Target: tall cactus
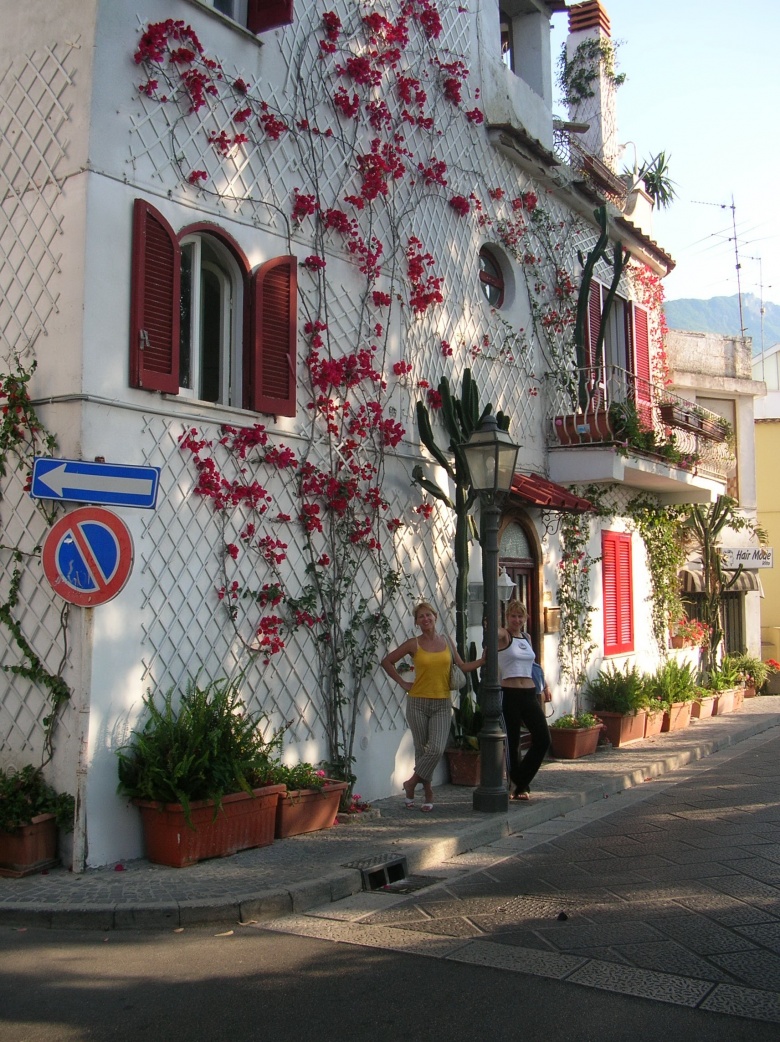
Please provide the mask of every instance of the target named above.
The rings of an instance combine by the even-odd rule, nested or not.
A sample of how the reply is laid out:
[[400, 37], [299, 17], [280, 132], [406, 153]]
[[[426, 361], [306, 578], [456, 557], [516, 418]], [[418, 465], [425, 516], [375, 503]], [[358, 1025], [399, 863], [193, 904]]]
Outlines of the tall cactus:
[[[476, 526], [469, 512], [475, 499], [468, 482], [468, 472], [460, 447], [480, 425], [485, 416], [492, 412], [492, 405], [488, 404], [480, 411], [478, 390], [469, 369], [463, 374], [460, 398], [453, 396], [447, 377], [441, 378], [438, 388], [442, 401], [442, 415], [449, 440], [448, 450], [442, 450], [435, 441], [427, 406], [422, 400], [416, 403], [417, 424], [421, 442], [438, 464], [444, 469], [455, 488], [455, 501], [434, 482], [425, 477], [422, 466], [415, 466], [412, 473], [413, 482], [454, 511], [456, 516], [455, 551], [456, 571], [456, 640], [460, 655], [466, 659], [466, 648], [470, 534], [477, 536]], [[496, 417], [499, 429], [509, 430], [509, 417], [499, 410]], [[461, 711], [469, 711], [465, 703], [469, 703], [467, 683], [461, 693]]]
[[579, 257], [583, 269], [576, 310], [574, 335], [576, 359], [578, 374], [578, 408], [584, 412], [589, 405], [588, 366], [602, 367], [603, 361], [603, 349], [608, 317], [616, 294], [620, 278], [630, 254], [618, 243], [614, 244], [612, 261], [606, 261], [613, 269], [611, 284], [607, 293], [601, 315], [599, 333], [593, 359], [589, 358], [586, 342], [586, 318], [588, 314], [590, 289], [596, 265], [600, 258], [605, 258], [609, 237], [607, 223], [607, 211], [604, 205], [593, 211], [600, 228], [600, 233], [596, 243], [585, 258]]

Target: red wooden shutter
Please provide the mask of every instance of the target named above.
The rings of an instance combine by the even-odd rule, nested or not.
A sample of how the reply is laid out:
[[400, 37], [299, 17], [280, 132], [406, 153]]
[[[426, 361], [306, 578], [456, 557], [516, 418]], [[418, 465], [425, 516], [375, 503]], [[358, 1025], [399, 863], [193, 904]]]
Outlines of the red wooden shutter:
[[297, 262], [294, 256], [285, 256], [263, 263], [255, 272], [252, 304], [251, 349], [246, 396], [248, 407], [258, 412], [293, 417], [296, 411], [297, 286]]
[[247, 27], [251, 32], [257, 34], [284, 25], [291, 24], [293, 20], [293, 0], [248, 0], [247, 11]]
[[179, 392], [180, 249], [174, 232], [162, 215], [145, 200], [137, 199], [134, 204], [133, 219], [133, 244], [131, 290], [130, 385], [150, 390], [175, 394]]
[[604, 379], [603, 360], [603, 351], [601, 360], [602, 364], [597, 366], [597, 345], [601, 328], [601, 308], [602, 288], [600, 284], [595, 281], [591, 283], [589, 292], [586, 335], [586, 364], [588, 368], [586, 375], [586, 382], [590, 399], [588, 408], [598, 408], [602, 404]]
[[633, 358], [635, 382], [635, 393], [637, 410], [641, 423], [648, 428], [652, 427], [652, 394], [650, 365], [648, 319], [647, 310], [637, 305], [626, 311], [629, 316], [629, 327], [630, 333], [633, 337]]
[[602, 532], [602, 573], [604, 616], [604, 654], [626, 653], [634, 650], [633, 627], [632, 577], [631, 536], [625, 533]]

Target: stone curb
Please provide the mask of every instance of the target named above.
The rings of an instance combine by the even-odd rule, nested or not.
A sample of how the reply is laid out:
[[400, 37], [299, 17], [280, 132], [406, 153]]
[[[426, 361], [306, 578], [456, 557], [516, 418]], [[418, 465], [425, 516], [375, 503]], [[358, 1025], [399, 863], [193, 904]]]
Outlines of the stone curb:
[[[362, 891], [362, 875], [356, 868], [342, 867], [287, 887], [268, 887], [253, 893], [163, 901], [78, 902], [67, 906], [37, 901], [0, 905], [0, 924], [7, 926], [97, 930], [164, 930], [172, 928], [258, 922], [276, 919], [354, 895]], [[659, 778], [777, 726], [773, 718], [765, 718], [751, 722], [743, 717], [739, 731], [692, 742], [673, 754], [667, 753], [641, 767], [598, 780], [571, 794], [547, 797], [524, 807], [522, 816], [498, 815], [463, 825], [442, 819], [438, 835], [398, 837], [399, 828], [390, 827], [388, 836], [370, 839], [372, 854], [380, 851], [406, 858], [407, 868], [413, 874], [527, 828], [538, 825], [604, 798]]]

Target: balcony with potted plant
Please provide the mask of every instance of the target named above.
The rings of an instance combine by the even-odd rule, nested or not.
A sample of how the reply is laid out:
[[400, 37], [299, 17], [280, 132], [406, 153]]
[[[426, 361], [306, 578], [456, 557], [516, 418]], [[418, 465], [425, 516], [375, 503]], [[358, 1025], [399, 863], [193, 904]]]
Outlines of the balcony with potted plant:
[[[548, 376], [550, 472], [550, 478], [557, 482], [608, 481], [676, 497], [683, 490], [695, 501], [704, 497], [696, 489], [707, 490], [707, 497], [724, 489], [728, 468], [734, 458], [728, 444], [715, 444], [712, 436], [706, 438], [701, 428], [673, 427], [663, 421], [661, 404], [671, 396], [664, 388], [618, 367], [609, 365], [575, 370], [564, 379], [559, 373]], [[728, 434], [725, 423], [716, 416], [712, 421], [725, 436], [717, 441], [725, 442]], [[680, 408], [705, 412], [693, 403], [680, 399]]]

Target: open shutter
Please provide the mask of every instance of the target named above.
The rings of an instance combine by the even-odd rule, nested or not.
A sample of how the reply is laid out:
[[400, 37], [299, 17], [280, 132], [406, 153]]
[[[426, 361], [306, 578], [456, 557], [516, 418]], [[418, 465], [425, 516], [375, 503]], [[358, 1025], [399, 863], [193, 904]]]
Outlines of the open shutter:
[[596, 350], [601, 328], [602, 311], [601, 313], [602, 289], [600, 284], [594, 281], [590, 285], [588, 304], [586, 338], [586, 364], [588, 368], [586, 375], [586, 382], [588, 390], [589, 400], [588, 408], [598, 408], [603, 405], [604, 383], [603, 352], [601, 362], [597, 369], [597, 354]]
[[264, 263], [256, 270], [253, 281], [251, 335], [251, 354], [246, 392], [248, 407], [258, 412], [293, 417], [296, 411], [297, 286], [297, 262], [294, 256], [284, 256]]
[[180, 264], [180, 249], [174, 232], [162, 215], [145, 200], [137, 199], [134, 204], [133, 221], [133, 245], [131, 291], [130, 386], [174, 394], [179, 392]]
[[284, 25], [291, 24], [293, 20], [293, 0], [248, 0], [247, 9], [247, 27], [250, 32], [257, 34]]
[[604, 617], [604, 654], [626, 653], [634, 650], [633, 626], [631, 537], [627, 533], [602, 532], [602, 574]]
[[627, 313], [629, 314], [630, 335], [633, 339], [633, 350], [636, 406], [640, 421], [645, 426], [651, 429], [653, 424], [652, 407], [653, 405], [650, 366], [648, 320], [647, 310], [637, 305], [633, 306]]

